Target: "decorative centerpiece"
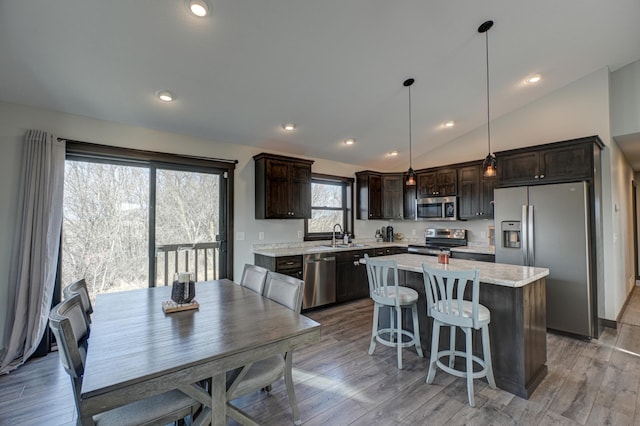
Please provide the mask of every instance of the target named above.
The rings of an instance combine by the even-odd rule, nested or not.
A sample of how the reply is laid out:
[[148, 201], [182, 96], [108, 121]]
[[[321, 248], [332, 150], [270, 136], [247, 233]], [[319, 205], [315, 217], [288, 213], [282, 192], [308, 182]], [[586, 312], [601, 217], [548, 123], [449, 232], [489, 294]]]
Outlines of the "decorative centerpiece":
[[162, 306], [165, 313], [174, 312], [199, 308], [199, 304], [195, 299], [195, 284], [192, 274], [187, 272], [174, 273], [174, 280], [172, 284], [171, 299], [162, 303]]
[[182, 304], [189, 303], [195, 296], [195, 283], [192, 274], [187, 272], [183, 272], [179, 273], [174, 273], [174, 280], [172, 286], [171, 298], [175, 303]]

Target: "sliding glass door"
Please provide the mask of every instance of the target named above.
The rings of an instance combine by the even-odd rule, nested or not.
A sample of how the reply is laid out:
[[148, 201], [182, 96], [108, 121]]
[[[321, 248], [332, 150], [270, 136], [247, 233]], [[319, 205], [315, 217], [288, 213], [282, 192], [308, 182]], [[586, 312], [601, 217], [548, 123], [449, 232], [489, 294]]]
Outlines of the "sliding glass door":
[[199, 165], [91, 156], [68, 155], [65, 170], [64, 216], [61, 255], [60, 281], [62, 286], [82, 277], [86, 280], [92, 299], [98, 293], [120, 291], [171, 284], [175, 272], [192, 271], [198, 281], [228, 277], [232, 259], [228, 259], [227, 240], [232, 231], [228, 228], [231, 200], [228, 170]]

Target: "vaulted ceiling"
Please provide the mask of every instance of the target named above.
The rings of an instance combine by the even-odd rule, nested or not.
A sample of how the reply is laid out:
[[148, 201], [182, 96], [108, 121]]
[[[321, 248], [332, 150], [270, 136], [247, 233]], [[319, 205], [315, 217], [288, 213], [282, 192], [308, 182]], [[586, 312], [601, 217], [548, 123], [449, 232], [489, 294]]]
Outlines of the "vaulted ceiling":
[[[615, 70], [640, 58], [640, 2], [636, 0], [540, 0], [528, 3], [504, 0], [388, 0], [208, 0], [212, 15], [200, 19], [188, 13], [184, 0], [37, 0], [21, 1], [1, 0], [0, 5], [0, 100], [210, 139], [215, 141], [253, 146], [378, 168], [406, 167], [408, 156], [408, 91], [401, 83], [410, 76], [417, 80], [412, 89], [413, 155], [421, 155], [486, 124], [485, 37], [476, 31], [481, 23], [491, 18], [496, 23], [489, 33], [492, 118], [508, 113], [603, 67]], [[175, 94], [175, 101], [163, 104], [154, 94], [165, 89]], [[524, 79], [539, 72], [543, 80], [536, 85], [524, 85]], [[296, 123], [294, 132], [283, 131], [282, 124]], [[385, 155], [395, 149], [400, 155], [390, 161]], [[342, 141], [355, 137], [355, 145], [348, 147]], [[441, 125], [450, 119], [456, 122], [450, 129]]]

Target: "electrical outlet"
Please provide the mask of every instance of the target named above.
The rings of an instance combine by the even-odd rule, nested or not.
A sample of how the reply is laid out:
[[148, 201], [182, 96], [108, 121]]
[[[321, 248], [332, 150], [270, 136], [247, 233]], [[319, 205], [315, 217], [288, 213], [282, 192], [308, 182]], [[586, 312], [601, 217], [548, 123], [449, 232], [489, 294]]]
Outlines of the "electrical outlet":
[[416, 229], [412, 229], [412, 236], [416, 236], [417, 232]]
[[236, 240], [241, 241], [245, 240], [245, 233], [243, 232], [237, 232], [236, 235]]
[[487, 238], [487, 233], [485, 232], [480, 232], [480, 237], [484, 239], [485, 238]]
[[259, 238], [259, 240], [264, 240], [264, 232], [260, 231], [258, 236]]
[[299, 238], [303, 238], [303, 231], [297, 231], [297, 237]]

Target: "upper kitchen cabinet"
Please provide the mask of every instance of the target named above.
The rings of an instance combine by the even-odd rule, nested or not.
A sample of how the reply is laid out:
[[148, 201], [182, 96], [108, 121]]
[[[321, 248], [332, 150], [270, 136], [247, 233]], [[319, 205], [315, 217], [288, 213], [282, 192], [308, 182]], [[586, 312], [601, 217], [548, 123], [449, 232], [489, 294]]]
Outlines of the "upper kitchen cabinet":
[[457, 194], [457, 168], [443, 168], [441, 169], [433, 169], [422, 171], [417, 173], [417, 198], [424, 198], [436, 196], [449, 196]]
[[382, 174], [382, 199], [383, 219], [396, 219], [400, 220], [404, 218], [403, 209], [404, 211], [404, 177], [403, 173], [395, 173], [391, 174]]
[[370, 171], [356, 172], [356, 182], [357, 186], [356, 199], [357, 209], [356, 214], [356, 218], [360, 220], [373, 219], [383, 219], [383, 205], [382, 174]]
[[298, 219], [309, 218], [311, 214], [310, 208], [311, 202], [311, 166], [313, 161], [263, 153], [253, 157], [255, 161], [255, 219]]
[[459, 167], [458, 174], [459, 215], [460, 219], [486, 219], [493, 218], [493, 191], [497, 184], [497, 177], [487, 178], [483, 177], [482, 162]]
[[574, 181], [592, 178], [594, 171], [594, 149], [604, 146], [597, 136], [584, 138], [501, 152], [496, 154], [499, 182], [499, 186], [512, 186], [551, 183]]

